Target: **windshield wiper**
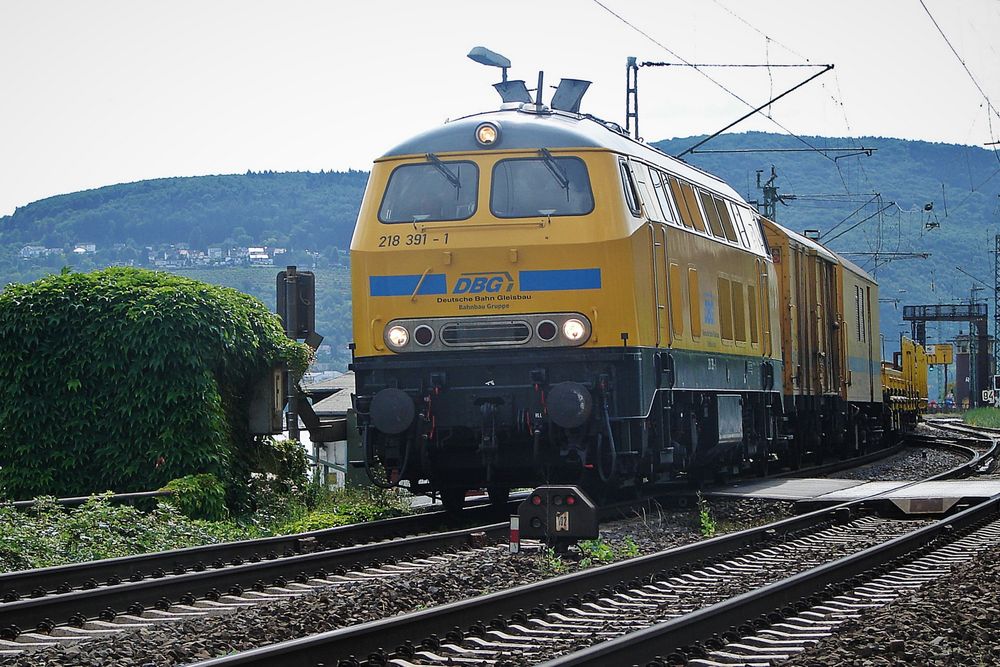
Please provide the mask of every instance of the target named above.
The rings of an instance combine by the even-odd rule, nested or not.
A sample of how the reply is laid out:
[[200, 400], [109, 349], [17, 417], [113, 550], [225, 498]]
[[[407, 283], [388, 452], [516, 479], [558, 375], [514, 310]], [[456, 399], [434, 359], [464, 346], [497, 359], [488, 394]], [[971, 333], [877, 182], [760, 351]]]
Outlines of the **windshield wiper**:
[[541, 147], [540, 151], [545, 165], [563, 189], [568, 191], [569, 187], [569, 180], [565, 172], [552, 155], [549, 150]]
[[433, 153], [427, 153], [426, 156], [431, 163], [455, 188], [460, 190], [461, 186], [459, 177], [455, 174]]

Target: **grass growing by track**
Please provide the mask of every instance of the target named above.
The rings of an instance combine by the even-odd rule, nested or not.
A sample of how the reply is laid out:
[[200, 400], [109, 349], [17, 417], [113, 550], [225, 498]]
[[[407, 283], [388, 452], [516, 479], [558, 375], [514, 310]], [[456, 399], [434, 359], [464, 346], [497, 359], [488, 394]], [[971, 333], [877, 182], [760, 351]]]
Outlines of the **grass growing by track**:
[[984, 408], [978, 408], [970, 410], [964, 413], [963, 417], [964, 423], [974, 426], [979, 426], [995, 428], [1000, 428], [1000, 409], [986, 407]]
[[146, 553], [214, 543], [301, 532], [401, 515], [412, 511], [406, 498], [379, 490], [353, 490], [329, 491], [313, 487], [297, 493], [286, 495], [273, 494], [261, 499], [257, 513], [222, 521], [211, 521], [189, 518], [168, 502], [159, 502], [151, 511], [145, 512], [131, 506], [115, 504], [100, 496], [95, 496], [82, 506], [67, 508], [56, 503], [54, 498], [43, 498], [30, 510], [17, 510], [10, 504], [0, 504], [0, 572], [6, 572]]

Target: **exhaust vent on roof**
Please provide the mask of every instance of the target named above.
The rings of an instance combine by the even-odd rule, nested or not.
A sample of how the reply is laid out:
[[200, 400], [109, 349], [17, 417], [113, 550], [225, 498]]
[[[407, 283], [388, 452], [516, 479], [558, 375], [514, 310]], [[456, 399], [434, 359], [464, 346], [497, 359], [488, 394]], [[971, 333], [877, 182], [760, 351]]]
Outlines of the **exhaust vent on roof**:
[[573, 113], [579, 113], [581, 101], [591, 83], [591, 81], [562, 78], [551, 101], [551, 108]]
[[504, 103], [514, 102], [519, 103], [529, 103], [532, 101], [529, 93], [523, 80], [511, 80], [494, 84], [494, 87], [501, 96]]

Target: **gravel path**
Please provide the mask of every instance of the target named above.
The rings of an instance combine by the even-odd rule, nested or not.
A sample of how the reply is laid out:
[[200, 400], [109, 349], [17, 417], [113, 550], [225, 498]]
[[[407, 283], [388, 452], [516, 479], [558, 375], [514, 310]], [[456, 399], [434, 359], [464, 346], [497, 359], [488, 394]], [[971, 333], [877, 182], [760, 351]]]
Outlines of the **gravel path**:
[[954, 452], [931, 448], [917, 447], [905, 449], [890, 457], [862, 467], [835, 473], [829, 476], [844, 479], [892, 481], [920, 479], [949, 470], [968, 460], [966, 457]]
[[791, 660], [781, 663], [782, 667], [826, 667], [832, 665], [852, 667], [882, 667], [888, 665], [918, 665], [926, 667], [964, 667], [1000, 665], [1000, 549], [992, 549], [982, 554], [970, 563], [958, 567], [950, 574], [889, 605], [869, 612], [841, 626], [838, 633]]
[[[286, 601], [265, 603], [220, 616], [173, 622], [140, 631], [133, 630], [71, 646], [49, 648], [4, 659], [0, 664], [21, 667], [170, 667], [394, 615], [508, 588], [581, 568], [571, 556], [561, 560], [545, 554], [525, 553], [513, 558], [502, 547], [458, 555], [445, 565], [433, 566], [405, 577], [338, 585]], [[653, 511], [632, 519], [607, 524], [602, 529], [602, 536], [616, 560], [638, 551], [644, 554], [700, 540], [697, 509], [684, 512]], [[719, 533], [736, 530], [789, 516], [790, 503], [741, 499], [710, 501], [708, 505]]]

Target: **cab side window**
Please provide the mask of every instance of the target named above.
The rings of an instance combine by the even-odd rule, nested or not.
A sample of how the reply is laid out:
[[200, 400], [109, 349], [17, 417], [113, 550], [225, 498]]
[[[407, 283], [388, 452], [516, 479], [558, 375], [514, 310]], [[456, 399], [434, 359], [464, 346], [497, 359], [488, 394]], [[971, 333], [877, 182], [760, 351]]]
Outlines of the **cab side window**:
[[627, 165], [624, 160], [619, 161], [625, 199], [630, 211], [635, 217], [639, 217], [641, 214], [636, 186]]

